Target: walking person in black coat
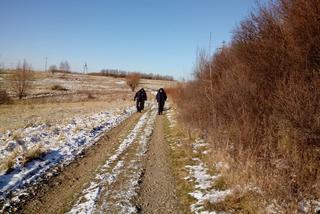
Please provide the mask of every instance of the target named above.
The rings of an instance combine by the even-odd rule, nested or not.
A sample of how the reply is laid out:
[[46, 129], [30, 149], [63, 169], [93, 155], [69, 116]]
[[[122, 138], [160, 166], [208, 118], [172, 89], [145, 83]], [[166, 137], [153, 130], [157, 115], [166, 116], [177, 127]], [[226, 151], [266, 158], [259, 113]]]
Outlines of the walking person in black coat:
[[147, 96], [145, 91], [142, 87], [139, 91], [137, 91], [136, 95], [135, 93], [134, 101], [136, 101], [136, 107], [138, 112], [141, 112], [144, 108], [144, 104], [147, 99]]
[[156, 99], [158, 103], [158, 113], [159, 115], [162, 114], [162, 113], [164, 109], [165, 102], [167, 98], [167, 96], [163, 88], [160, 88], [156, 96]]

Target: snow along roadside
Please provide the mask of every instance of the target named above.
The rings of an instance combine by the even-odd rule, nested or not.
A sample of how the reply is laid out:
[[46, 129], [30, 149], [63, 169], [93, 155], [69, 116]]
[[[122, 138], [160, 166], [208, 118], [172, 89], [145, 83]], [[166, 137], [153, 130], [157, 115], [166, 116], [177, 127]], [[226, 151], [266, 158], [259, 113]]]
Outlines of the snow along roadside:
[[111, 166], [119, 157], [119, 156], [123, 154], [132, 143], [134, 143], [139, 134], [144, 126], [147, 122], [150, 117], [150, 113], [146, 112], [140, 119], [128, 136], [124, 139], [115, 152], [105, 163], [100, 169], [94, 180], [90, 184], [88, 188], [83, 191], [83, 195], [79, 198], [77, 202], [68, 213], [70, 214], [81, 213], [93, 213], [96, 208], [96, 203], [101, 193], [105, 187], [105, 185], [110, 185], [115, 182], [123, 167], [123, 161], [118, 161], [113, 169], [109, 172]]
[[[80, 156], [83, 150], [91, 146], [100, 139], [103, 133], [117, 126], [129, 117], [135, 112], [135, 107], [130, 107], [118, 113], [101, 112], [92, 116], [92, 117], [82, 119], [80, 118], [72, 120], [73, 122], [64, 127], [60, 127], [60, 131], [64, 133], [67, 137], [64, 142], [55, 147], [54, 146], [40, 159], [36, 159], [32, 161], [24, 166], [17, 166], [12, 172], [4, 174], [4, 172], [0, 173], [0, 201], [4, 202], [3, 210], [5, 207], [10, 206], [10, 201], [6, 198], [13, 193], [16, 197], [15, 201], [18, 200], [20, 195], [28, 194], [24, 187], [39, 182], [42, 176], [47, 174], [49, 177], [54, 173], [48, 173], [49, 170], [59, 165], [63, 166], [69, 164], [75, 157]], [[40, 139], [38, 143], [48, 143], [47, 140], [50, 140], [50, 135], [45, 135], [44, 139], [41, 139], [43, 133], [37, 133]], [[95, 123], [93, 127], [91, 121], [99, 121], [99, 124]], [[90, 128], [80, 128], [77, 126], [84, 126]], [[51, 135], [52, 136], [55, 141], [55, 137]]]
[[[201, 214], [216, 214], [216, 212], [206, 210], [204, 206], [206, 202], [215, 203], [219, 202], [224, 200], [226, 196], [230, 195], [233, 191], [229, 189], [223, 191], [217, 190], [213, 188], [215, 181], [221, 176], [220, 174], [214, 175], [210, 175], [207, 165], [199, 158], [196, 157], [196, 156], [208, 154], [209, 150], [208, 148], [208, 144], [201, 139], [196, 139], [192, 146], [192, 153], [195, 157], [191, 160], [195, 163], [191, 165], [186, 165], [185, 168], [189, 175], [186, 177], [184, 179], [193, 184], [193, 188], [192, 192], [187, 193], [197, 201], [189, 206], [192, 213]], [[169, 127], [174, 128], [177, 124], [175, 117], [175, 112], [170, 109], [167, 114], [167, 117], [170, 124]], [[175, 139], [175, 146], [170, 146], [173, 150], [181, 146], [179, 139]], [[219, 166], [223, 163], [217, 163], [215, 168], [223, 167], [225, 166]]]

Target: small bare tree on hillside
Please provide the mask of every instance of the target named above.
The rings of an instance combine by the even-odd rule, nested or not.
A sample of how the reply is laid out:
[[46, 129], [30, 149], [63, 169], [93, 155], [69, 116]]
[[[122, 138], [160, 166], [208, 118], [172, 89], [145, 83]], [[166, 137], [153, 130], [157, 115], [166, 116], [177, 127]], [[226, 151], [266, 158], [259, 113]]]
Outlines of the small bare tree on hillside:
[[60, 71], [67, 73], [70, 72], [70, 65], [68, 61], [64, 61], [66, 62], [61, 62], [59, 67]]
[[140, 76], [138, 73], [130, 73], [132, 74], [128, 74], [126, 77], [126, 82], [127, 84], [131, 89], [133, 92], [138, 85], [139, 85], [141, 77]]
[[53, 65], [49, 66], [49, 72], [53, 73], [52, 74], [58, 71], [58, 69], [56, 65]]
[[31, 70], [31, 66], [24, 60], [24, 61], [22, 64], [22, 65], [19, 63], [16, 70], [13, 73], [9, 78], [9, 82], [10, 82], [12, 88], [16, 94], [19, 99], [23, 99], [21, 98], [26, 95], [26, 92], [30, 89], [31, 85], [31, 82], [33, 78], [33, 74]]

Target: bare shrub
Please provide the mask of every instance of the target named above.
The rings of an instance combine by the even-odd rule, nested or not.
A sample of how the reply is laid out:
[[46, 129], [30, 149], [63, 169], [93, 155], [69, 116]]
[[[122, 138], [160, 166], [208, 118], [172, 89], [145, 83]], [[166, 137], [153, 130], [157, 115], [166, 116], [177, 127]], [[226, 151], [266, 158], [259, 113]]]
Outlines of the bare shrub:
[[51, 88], [51, 90], [55, 90], [68, 91], [68, 89], [60, 85], [56, 84], [57, 85], [53, 85]]
[[67, 61], [63, 61], [65, 62], [61, 62], [59, 68], [60, 72], [66, 73], [70, 73], [71, 68], [69, 62]]
[[56, 65], [52, 65], [50, 66], [49, 67], [49, 72], [51, 72], [53, 74], [59, 71], [58, 70], [58, 69]]
[[22, 97], [26, 96], [27, 91], [31, 88], [31, 84], [33, 79], [33, 73], [29, 64], [24, 60], [24, 61], [22, 64], [22, 65], [19, 63], [16, 70], [13, 73], [9, 78], [9, 83], [10, 81], [11, 86], [19, 99], [22, 99]]
[[[171, 93], [180, 110], [179, 118], [190, 127], [202, 130], [211, 142], [213, 148], [229, 157], [233, 178], [226, 177], [227, 183], [235, 185], [239, 183], [256, 185], [264, 191], [263, 202], [259, 201], [260, 205], [276, 202], [283, 208], [284, 212], [298, 211], [299, 201], [320, 199], [319, 191], [315, 190], [320, 187], [320, 140], [320, 94], [319, 90], [320, 84], [320, 35], [320, 5], [318, 1], [312, 0], [278, 0], [268, 7], [259, 7], [257, 11], [244, 20], [234, 32], [232, 42], [218, 50], [212, 58], [208, 59], [206, 55], [200, 56], [195, 73], [195, 79], [176, 88]], [[254, 196], [253, 200], [261, 200]]]
[[88, 93], [87, 96], [88, 99], [95, 99], [95, 97], [92, 93]]
[[127, 84], [131, 89], [133, 92], [138, 85], [139, 85], [141, 77], [140, 76], [138, 73], [130, 73], [132, 74], [128, 74], [126, 77], [126, 82]]
[[10, 99], [10, 98], [6, 90], [0, 90], [0, 104], [9, 104], [11, 100]]

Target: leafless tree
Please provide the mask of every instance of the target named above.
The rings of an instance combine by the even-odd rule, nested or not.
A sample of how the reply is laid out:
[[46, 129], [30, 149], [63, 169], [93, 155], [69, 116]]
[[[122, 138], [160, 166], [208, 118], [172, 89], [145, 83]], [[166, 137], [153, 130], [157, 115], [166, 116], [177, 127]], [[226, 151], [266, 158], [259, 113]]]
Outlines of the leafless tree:
[[133, 92], [138, 85], [139, 85], [141, 77], [140, 76], [138, 73], [130, 73], [132, 74], [128, 74], [126, 78], [126, 82], [129, 87], [130, 87]]
[[30, 89], [33, 77], [33, 74], [31, 70], [31, 66], [28, 64], [26, 60], [25, 59], [21, 66], [21, 63], [18, 63], [17, 68], [9, 78], [9, 82], [10, 82], [12, 88], [16, 94], [19, 99], [23, 99], [21, 98], [26, 95], [27, 91]]
[[63, 62], [61, 62], [59, 67], [60, 71], [65, 72], [67, 73], [68, 71], [69, 73], [71, 68], [69, 63], [67, 60]]
[[49, 65], [49, 70], [52, 74], [58, 71], [58, 69], [56, 65], [51, 65], [50, 67]]

